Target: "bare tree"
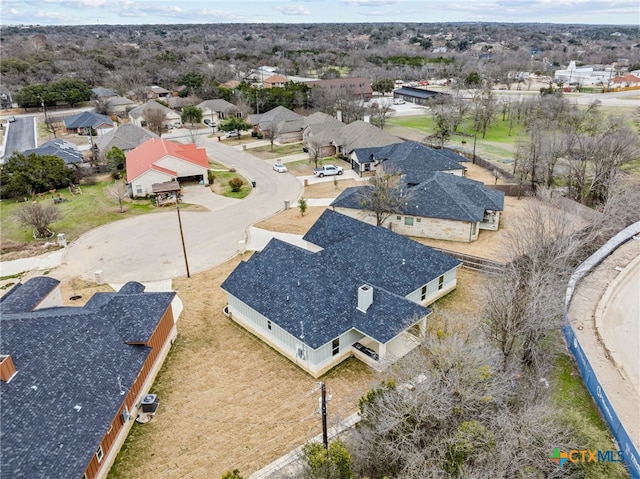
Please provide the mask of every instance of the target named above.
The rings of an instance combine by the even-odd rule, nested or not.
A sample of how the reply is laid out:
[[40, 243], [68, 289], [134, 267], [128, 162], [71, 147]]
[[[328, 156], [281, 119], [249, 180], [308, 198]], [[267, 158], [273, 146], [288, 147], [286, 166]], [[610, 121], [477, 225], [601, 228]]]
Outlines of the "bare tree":
[[590, 231], [586, 228], [589, 223], [564, 207], [560, 199], [544, 189], [539, 189], [538, 198], [529, 200], [509, 234], [509, 250], [512, 260], [486, 291], [484, 317], [485, 331], [489, 340], [499, 348], [503, 356], [503, 368], [507, 370], [511, 359], [518, 358], [513, 367], [523, 368], [543, 374], [552, 362], [554, 351], [549, 349], [554, 343], [550, 340], [560, 328], [562, 319], [562, 298], [565, 284], [571, 272], [584, 257], [584, 246], [591, 241]]
[[124, 202], [128, 195], [127, 189], [125, 183], [122, 181], [116, 181], [113, 185], [109, 186], [107, 190], [109, 196], [115, 200], [118, 201], [120, 213], [124, 213]]
[[386, 172], [380, 168], [376, 170], [376, 174], [369, 179], [369, 185], [362, 188], [360, 192], [360, 199], [364, 207], [369, 210], [374, 212], [376, 219], [376, 225], [381, 226], [388, 217], [401, 211], [402, 206], [407, 199], [407, 194], [400, 183], [400, 174], [388, 168]]
[[47, 205], [37, 202], [32, 202], [26, 204], [18, 209], [15, 214], [20, 223], [26, 226], [34, 228], [34, 238], [50, 238], [53, 234], [49, 229], [50, 224], [61, 218], [61, 216], [58, 208], [52, 204]]
[[[554, 447], [575, 447], [577, 443], [568, 438], [568, 429], [558, 422], [546, 402], [545, 387], [520, 380], [510, 372], [500, 372], [500, 359], [495, 349], [477, 339], [477, 335], [471, 333], [467, 336], [427, 336], [420, 350], [395, 368], [389, 381], [368, 393], [360, 402], [361, 419], [348, 443], [354, 460], [355, 472], [370, 477], [399, 477], [413, 479], [433, 477], [572, 477], [579, 469], [571, 467], [559, 471], [547, 458]], [[530, 442], [534, 436], [536, 444], [531, 447], [522, 447]], [[509, 460], [510, 455], [518, 461]]]
[[372, 117], [373, 123], [381, 129], [385, 129], [384, 128], [386, 121], [393, 109], [390, 104], [384, 103], [379, 103], [377, 108], [374, 107]]
[[161, 136], [164, 130], [167, 117], [166, 113], [159, 109], [149, 109], [143, 113], [143, 117], [147, 124], [148, 129], [159, 136]]

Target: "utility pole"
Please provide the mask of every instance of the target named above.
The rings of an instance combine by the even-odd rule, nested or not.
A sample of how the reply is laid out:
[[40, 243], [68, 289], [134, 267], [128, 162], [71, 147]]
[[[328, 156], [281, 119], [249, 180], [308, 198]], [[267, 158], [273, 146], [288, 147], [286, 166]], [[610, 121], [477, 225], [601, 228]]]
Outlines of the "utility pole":
[[176, 190], [174, 193], [176, 201], [176, 208], [179, 224], [180, 234], [185, 262], [187, 277], [190, 278], [190, 274], [185, 243], [184, 239], [180, 213], [179, 206], [179, 194]]
[[324, 448], [328, 450], [328, 443], [327, 420], [327, 409], [326, 390], [326, 386], [323, 381], [321, 384], [321, 412], [322, 418], [323, 438], [323, 442]]

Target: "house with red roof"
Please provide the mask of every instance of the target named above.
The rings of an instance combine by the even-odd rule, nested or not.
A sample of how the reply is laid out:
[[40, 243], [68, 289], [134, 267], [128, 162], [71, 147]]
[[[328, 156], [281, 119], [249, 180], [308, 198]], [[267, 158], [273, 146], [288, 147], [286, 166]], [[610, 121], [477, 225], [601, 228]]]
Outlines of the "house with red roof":
[[611, 81], [611, 87], [616, 88], [627, 88], [640, 87], [640, 79], [638, 76], [631, 74], [626, 74], [622, 76], [615, 76]]
[[126, 163], [127, 181], [131, 197], [138, 197], [152, 195], [152, 184], [173, 181], [199, 181], [208, 186], [208, 171], [209, 163], [205, 148], [197, 148], [195, 144], [182, 144], [159, 138], [151, 138], [126, 154]]

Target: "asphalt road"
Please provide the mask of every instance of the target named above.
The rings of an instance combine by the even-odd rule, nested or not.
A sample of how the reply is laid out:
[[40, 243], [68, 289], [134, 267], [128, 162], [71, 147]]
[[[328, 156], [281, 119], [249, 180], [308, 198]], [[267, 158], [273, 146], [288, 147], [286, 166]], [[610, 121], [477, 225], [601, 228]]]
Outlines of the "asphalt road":
[[[190, 274], [202, 271], [221, 263], [237, 254], [240, 240], [247, 240], [247, 227], [283, 209], [285, 199], [295, 204], [302, 190], [300, 182], [291, 174], [279, 174], [271, 169], [271, 164], [246, 152], [237, 150], [215, 139], [202, 139], [210, 159], [233, 166], [250, 181], [256, 181], [256, 186], [244, 200], [232, 200], [212, 194], [208, 188], [197, 186], [185, 189], [184, 202], [204, 204], [210, 211], [198, 212], [180, 211], [182, 227]], [[97, 271], [101, 271], [105, 282], [120, 283], [132, 280], [148, 282], [168, 279], [185, 275], [186, 271], [177, 212], [175, 208], [169, 207], [156, 213], [111, 223], [90, 231], [69, 245], [62, 259], [62, 264], [56, 271], [56, 277], [82, 277], [95, 280]]]
[[0, 159], [3, 163], [5, 159], [12, 155], [15, 150], [20, 152], [37, 147], [35, 129], [35, 116], [15, 116], [16, 121], [12, 123], [6, 123], [7, 127], [4, 154]]

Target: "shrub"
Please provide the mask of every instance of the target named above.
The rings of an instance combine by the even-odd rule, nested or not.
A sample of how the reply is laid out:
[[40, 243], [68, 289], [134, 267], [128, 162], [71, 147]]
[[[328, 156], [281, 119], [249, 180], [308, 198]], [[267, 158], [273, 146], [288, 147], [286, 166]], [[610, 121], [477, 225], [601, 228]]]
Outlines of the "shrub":
[[257, 139], [263, 139], [263, 134], [259, 133], [257, 133], [256, 136]]
[[235, 177], [231, 179], [230, 179], [228, 183], [231, 188], [231, 192], [236, 192], [240, 191], [241, 188], [244, 183], [243, 179], [239, 177]]
[[208, 180], [209, 184], [213, 184], [215, 179], [215, 175], [213, 171], [209, 170], [208, 171]]

